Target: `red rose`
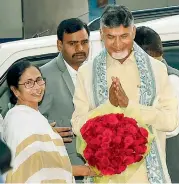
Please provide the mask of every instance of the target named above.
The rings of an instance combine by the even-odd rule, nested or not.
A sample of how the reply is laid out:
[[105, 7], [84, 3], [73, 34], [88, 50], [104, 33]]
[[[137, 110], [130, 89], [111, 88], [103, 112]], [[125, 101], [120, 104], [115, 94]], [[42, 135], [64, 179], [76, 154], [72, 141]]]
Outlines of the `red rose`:
[[114, 168], [110, 167], [106, 167], [106, 168], [101, 169], [102, 174], [105, 175], [113, 175], [115, 172]]
[[92, 139], [88, 142], [87, 142], [90, 146], [93, 150], [94, 149], [98, 147], [100, 145], [101, 145], [102, 142], [101, 137], [97, 137], [97, 138]]
[[101, 147], [105, 149], [108, 149], [109, 148], [112, 141], [112, 137], [108, 136], [106, 136], [102, 138], [102, 140]]
[[136, 126], [135, 128], [135, 126], [131, 124], [127, 124], [126, 127], [126, 128], [128, 132], [128, 133], [132, 134], [136, 134], [138, 130]]
[[106, 121], [110, 122], [109, 123], [109, 126], [114, 127], [116, 127], [116, 124], [117, 126], [119, 121], [115, 114], [111, 114], [107, 116], [106, 117]]
[[102, 127], [108, 127], [109, 126], [108, 115], [104, 115], [102, 116], [103, 118], [101, 123]]
[[126, 124], [131, 124], [136, 125], [137, 124], [136, 120], [132, 119], [134, 118], [124, 117], [123, 119], [123, 123]]
[[96, 166], [96, 159], [94, 157], [90, 157], [88, 160], [88, 164], [91, 166]]
[[110, 148], [110, 144], [108, 143], [102, 143], [101, 146], [103, 149], [109, 149]]
[[143, 158], [143, 156], [141, 155], [135, 155], [135, 162], [140, 162]]
[[123, 161], [126, 165], [129, 165], [135, 162], [135, 160], [134, 156], [130, 155], [132, 156], [124, 156]]
[[135, 125], [136, 127], [137, 124], [136, 120], [132, 118], [128, 118], [129, 123]]
[[117, 143], [115, 144], [120, 144], [122, 139], [121, 140], [121, 136], [116, 136], [113, 140], [113, 142]]
[[124, 139], [124, 147], [125, 149], [132, 145], [134, 141], [133, 137], [131, 136], [126, 136]]
[[141, 145], [141, 144], [145, 144], [149, 141], [145, 138], [143, 137], [139, 137], [141, 138], [136, 139], [134, 143], [134, 146]]
[[148, 131], [145, 129], [141, 127], [139, 129], [141, 134], [145, 137], [147, 138], [148, 136]]
[[120, 165], [117, 170], [116, 174], [119, 174], [126, 170], [127, 166], [128, 165]]
[[107, 168], [105, 167], [110, 167], [110, 162], [108, 158], [109, 157], [103, 157], [98, 160], [96, 161], [100, 164], [99, 165], [98, 167], [102, 169]]
[[104, 116], [98, 116], [94, 118], [93, 117], [92, 121], [98, 123], [102, 123], [104, 120]]
[[112, 139], [112, 136], [106, 136], [102, 137], [102, 143], [111, 143]]
[[83, 139], [87, 142], [85, 143], [89, 143], [93, 138], [93, 137], [89, 132], [87, 135], [87, 133], [83, 135]]
[[111, 164], [113, 167], [114, 168], [118, 168], [120, 164], [121, 165], [123, 161], [122, 158], [122, 156], [118, 156], [120, 155], [113, 157], [111, 160]]
[[100, 150], [96, 151], [95, 155], [94, 155], [97, 160], [99, 160], [103, 157], [109, 156], [111, 155], [106, 155], [106, 154], [103, 150]]
[[125, 154], [128, 156], [133, 155], [134, 151], [133, 149], [125, 149]]
[[87, 160], [92, 157], [93, 157], [94, 153], [94, 152], [87, 144], [87, 146], [84, 151], [84, 156], [86, 160]]
[[98, 135], [96, 138], [96, 141], [98, 145], [101, 145], [103, 137], [102, 135]]
[[124, 114], [116, 114], [116, 116], [118, 120], [122, 120], [124, 118]]
[[123, 150], [119, 148], [117, 148], [117, 145], [115, 146], [111, 149], [112, 154], [111, 152], [111, 155], [116, 158], [118, 156], [122, 156], [123, 152]]
[[101, 134], [101, 132], [104, 132], [106, 128], [101, 126], [100, 125], [99, 123], [99, 127], [98, 125], [95, 129], [96, 134]]
[[142, 145], [134, 147], [135, 152], [138, 154], [144, 154], [146, 152], [147, 148], [145, 145]]
[[126, 129], [119, 127], [117, 130], [117, 135], [122, 136], [123, 135], [125, 131], [124, 130]]
[[113, 131], [111, 129], [107, 128], [102, 132], [102, 135], [105, 137], [112, 137], [113, 135]]
[[83, 135], [90, 130], [91, 126], [93, 125], [93, 121], [92, 120], [88, 120], [83, 126], [80, 130], [81, 134], [82, 135]]

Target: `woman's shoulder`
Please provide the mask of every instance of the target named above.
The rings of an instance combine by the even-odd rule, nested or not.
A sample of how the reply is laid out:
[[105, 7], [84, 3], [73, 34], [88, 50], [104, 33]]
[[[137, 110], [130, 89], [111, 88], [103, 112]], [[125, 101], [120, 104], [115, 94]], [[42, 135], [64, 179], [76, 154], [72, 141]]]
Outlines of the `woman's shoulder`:
[[7, 112], [7, 113], [4, 119], [3, 126], [3, 130], [8, 133], [13, 133], [18, 132], [22, 135], [28, 135], [32, 133], [30, 132], [36, 133], [47, 132], [45, 131], [49, 129], [49, 125], [48, 122], [39, 111], [37, 111], [29, 107], [20, 105], [16, 105], [18, 106], [15, 106]]
[[7, 141], [13, 137], [14, 139], [14, 136], [19, 138], [20, 134], [25, 134], [28, 129], [29, 131], [30, 123], [32, 122], [31, 119], [31, 114], [26, 108], [19, 106], [15, 106], [9, 110], [6, 115], [3, 121], [3, 136], [6, 141]]
[[15, 106], [8, 111], [4, 119], [5, 120], [10, 119], [8, 120], [13, 119], [13, 121], [14, 121], [20, 118], [20, 119], [29, 118], [30, 115], [31, 117], [31, 113], [34, 111], [32, 111], [25, 106], [23, 105], [17, 105]]

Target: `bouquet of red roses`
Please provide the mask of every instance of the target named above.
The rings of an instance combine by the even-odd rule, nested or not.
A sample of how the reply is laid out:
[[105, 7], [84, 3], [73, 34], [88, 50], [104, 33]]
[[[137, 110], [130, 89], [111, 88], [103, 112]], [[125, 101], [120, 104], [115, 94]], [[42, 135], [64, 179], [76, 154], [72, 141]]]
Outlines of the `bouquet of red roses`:
[[[140, 123], [136, 120], [141, 118], [131, 118], [127, 116], [122, 113], [119, 113], [114, 110], [110, 110], [106, 109], [102, 109], [101, 112], [98, 109], [92, 116], [82, 127], [80, 131], [81, 133], [81, 137], [78, 141], [77, 149], [79, 153], [83, 155], [89, 165], [90, 166], [97, 171], [97, 173], [104, 177], [96, 177], [99, 179], [95, 182], [105, 182], [110, 180], [116, 183], [116, 182], [120, 181], [125, 183], [135, 172], [143, 162], [144, 158], [147, 154], [150, 148], [150, 144], [153, 138], [149, 130], [145, 124]], [[102, 110], [105, 110], [102, 114]], [[111, 113], [105, 113], [105, 111]]]
[[84, 157], [87, 161], [89, 165], [95, 167], [104, 175], [110, 175], [119, 174], [126, 170], [127, 166], [137, 162], [141, 161], [143, 157], [147, 150], [146, 144], [148, 143], [148, 131], [144, 128], [138, 126], [136, 120], [132, 119], [133, 118], [124, 117], [124, 114], [106, 114], [108, 115], [98, 116], [87, 121], [81, 129], [81, 134], [87, 145], [84, 151]]

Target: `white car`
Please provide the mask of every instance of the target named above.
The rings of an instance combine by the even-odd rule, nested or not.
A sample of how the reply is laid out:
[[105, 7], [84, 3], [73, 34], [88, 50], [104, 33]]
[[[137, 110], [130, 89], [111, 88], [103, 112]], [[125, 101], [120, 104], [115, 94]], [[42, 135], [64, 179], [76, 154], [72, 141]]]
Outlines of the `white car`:
[[[40, 66], [48, 62], [59, 54], [56, 45], [57, 36], [53, 35], [55, 36], [49, 36], [18, 41], [0, 44], [0, 113], [3, 117], [10, 107], [9, 100], [9, 95], [7, 86], [6, 81], [6, 73], [9, 67], [14, 63], [20, 60], [28, 60], [34, 64]], [[169, 65], [179, 69], [179, 15], [174, 15], [176, 16], [172, 16], [155, 20], [150, 21], [143, 23], [138, 24], [135, 26], [139, 26], [143, 25], [148, 26], [152, 28], [160, 34], [162, 40], [164, 45], [165, 57]], [[92, 31], [90, 37], [90, 49], [89, 60], [95, 57], [100, 51], [102, 47], [100, 37], [99, 31]]]

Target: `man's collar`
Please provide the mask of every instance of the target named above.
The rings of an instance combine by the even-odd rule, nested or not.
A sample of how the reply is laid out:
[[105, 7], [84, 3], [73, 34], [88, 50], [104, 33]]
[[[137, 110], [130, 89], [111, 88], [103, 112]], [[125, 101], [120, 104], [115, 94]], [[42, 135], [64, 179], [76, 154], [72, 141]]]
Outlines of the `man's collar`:
[[71, 75], [76, 75], [77, 73], [77, 71], [73, 68], [63, 59], [64, 62], [68, 70]]

